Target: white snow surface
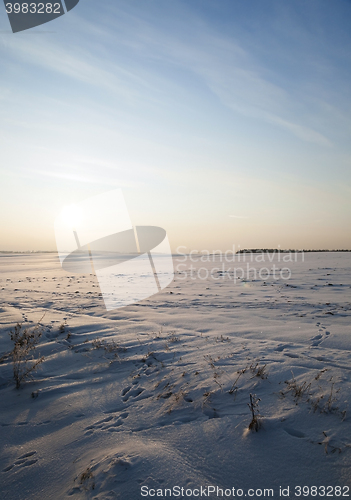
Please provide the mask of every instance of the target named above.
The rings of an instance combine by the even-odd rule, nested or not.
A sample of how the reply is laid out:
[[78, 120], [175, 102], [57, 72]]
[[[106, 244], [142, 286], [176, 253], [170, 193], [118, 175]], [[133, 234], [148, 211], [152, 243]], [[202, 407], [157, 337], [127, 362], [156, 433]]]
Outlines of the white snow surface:
[[[250, 489], [273, 489], [275, 498], [279, 497], [279, 487], [290, 487], [289, 498], [295, 498], [295, 486], [342, 486], [345, 493], [351, 484], [350, 392], [351, 388], [351, 292], [350, 253], [306, 253], [303, 261], [284, 263], [273, 260], [278, 267], [291, 267], [291, 279], [240, 279], [235, 283], [229, 274], [217, 271], [205, 280], [176, 271], [175, 279], [165, 290], [135, 305], [106, 312], [96, 276], [68, 274], [62, 270], [56, 254], [0, 254], [0, 445], [0, 500], [95, 499], [138, 499], [148, 489], [158, 497], [174, 486], [184, 487], [184, 498], [196, 498], [196, 489], [213, 485], [225, 489], [242, 489], [244, 497]], [[17, 323], [32, 328], [40, 319], [43, 332], [36, 354], [45, 358], [33, 377], [16, 390], [9, 352], [13, 349], [9, 334]], [[249, 406], [250, 394], [258, 397], [261, 427], [258, 431], [247, 429], [251, 419]], [[210, 269], [219, 266], [218, 262], [198, 262], [194, 266]], [[251, 264], [270, 268], [273, 262]], [[182, 270], [191, 265], [189, 258]]]

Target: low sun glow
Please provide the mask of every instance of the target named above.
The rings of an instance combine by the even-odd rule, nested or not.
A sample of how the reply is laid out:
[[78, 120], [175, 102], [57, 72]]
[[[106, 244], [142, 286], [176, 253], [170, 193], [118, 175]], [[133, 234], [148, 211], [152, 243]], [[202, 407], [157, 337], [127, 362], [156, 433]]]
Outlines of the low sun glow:
[[76, 205], [74, 204], [70, 204], [72, 205], [65, 206], [62, 211], [60, 215], [60, 217], [62, 224], [68, 228], [76, 229], [81, 223], [83, 219], [83, 215], [80, 208]]

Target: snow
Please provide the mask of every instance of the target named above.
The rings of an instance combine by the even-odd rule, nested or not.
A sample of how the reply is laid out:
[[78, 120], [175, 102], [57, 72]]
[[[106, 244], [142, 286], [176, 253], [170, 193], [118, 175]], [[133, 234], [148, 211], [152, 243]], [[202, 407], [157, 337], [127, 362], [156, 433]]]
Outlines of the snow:
[[[96, 277], [92, 275], [71, 275], [62, 270], [57, 255], [49, 254], [0, 254], [0, 398], [1, 453], [0, 457], [1, 499], [137, 499], [148, 489], [164, 496], [166, 488], [183, 487], [183, 492], [211, 485], [229, 489], [243, 489], [243, 496], [251, 489], [274, 489], [274, 497], [279, 497], [279, 487], [290, 488], [289, 498], [294, 498], [295, 486], [350, 486], [351, 442], [349, 405], [351, 384], [350, 288], [350, 253], [309, 253], [295, 262], [279, 262], [276, 255], [272, 261], [250, 263], [251, 267], [290, 267], [291, 279], [247, 277], [234, 281], [233, 274], [215, 270], [212, 278], [200, 279], [197, 271], [185, 278], [184, 270], [190, 267], [212, 269], [219, 266], [217, 261], [182, 262], [175, 256], [176, 279], [165, 290], [135, 305], [106, 312]], [[34, 326], [45, 313], [41, 323], [44, 332], [37, 351], [46, 358], [31, 380], [16, 391], [10, 359], [5, 355], [12, 349], [8, 332], [20, 321], [25, 326]], [[262, 426], [257, 432], [248, 430], [251, 417], [249, 406], [251, 393], [258, 397]], [[225, 262], [225, 268], [241, 264]]]

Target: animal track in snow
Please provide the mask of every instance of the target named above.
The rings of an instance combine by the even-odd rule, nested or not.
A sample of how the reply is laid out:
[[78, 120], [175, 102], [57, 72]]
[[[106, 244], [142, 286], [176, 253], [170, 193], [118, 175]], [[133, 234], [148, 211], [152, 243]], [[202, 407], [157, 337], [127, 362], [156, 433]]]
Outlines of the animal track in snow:
[[140, 388], [136, 387], [132, 389], [131, 387], [126, 387], [128, 388], [123, 389], [122, 394], [124, 403], [125, 401], [126, 403], [129, 399], [130, 398], [136, 398], [145, 391], [145, 389], [141, 387]]
[[86, 430], [85, 435], [87, 436], [93, 434], [95, 431], [100, 430], [112, 432], [116, 432], [118, 430], [117, 428], [123, 424], [123, 420], [128, 417], [128, 412], [124, 412], [114, 416], [110, 416], [100, 420], [89, 426], [84, 430]]
[[305, 436], [306, 435], [302, 432], [292, 428], [285, 428], [284, 431], [288, 434], [294, 437], [299, 438], [304, 438]]
[[301, 357], [297, 354], [291, 353], [287, 352], [289, 353], [284, 353], [284, 357], [285, 356], [292, 358], [297, 358]]
[[6, 467], [2, 472], [8, 472], [14, 468], [16, 467], [19, 468], [27, 467], [35, 464], [38, 460], [34, 458], [30, 458], [32, 457], [37, 453], [36, 451], [32, 451], [24, 454], [17, 458], [15, 462]]
[[274, 351], [278, 352], [282, 352], [284, 349], [293, 347], [292, 345], [288, 344], [282, 344], [278, 345], [278, 346], [274, 348]]
[[310, 339], [312, 348], [313, 347], [316, 347], [320, 345], [330, 334], [330, 332], [326, 330], [326, 327], [321, 325], [321, 323], [317, 321], [316, 326], [319, 327], [318, 334], [312, 338]]

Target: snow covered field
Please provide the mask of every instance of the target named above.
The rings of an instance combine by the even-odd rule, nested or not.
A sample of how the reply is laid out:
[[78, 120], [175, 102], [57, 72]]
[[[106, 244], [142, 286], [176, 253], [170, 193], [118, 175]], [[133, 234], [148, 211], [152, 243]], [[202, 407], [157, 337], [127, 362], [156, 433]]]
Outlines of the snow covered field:
[[[169, 489], [175, 487], [172, 498], [208, 497], [208, 486], [223, 488], [223, 498], [273, 496], [263, 489], [272, 489], [276, 499], [282, 486], [286, 498], [315, 497], [316, 490], [298, 487], [318, 487], [317, 496], [349, 496], [351, 483], [351, 373], [351, 290], [350, 253], [309, 253], [295, 262], [250, 263], [251, 267], [290, 267], [291, 279], [278, 277], [233, 279], [233, 271], [225, 273], [218, 262], [181, 262], [175, 258], [176, 276], [172, 284], [162, 292], [138, 304], [106, 313], [95, 275], [74, 276], [61, 270], [56, 254], [0, 255], [0, 414], [1, 442], [0, 469], [1, 499], [38, 500], [71, 498], [130, 499], [170, 496]], [[44, 313], [43, 333], [38, 350], [45, 359], [31, 381], [25, 383], [18, 391], [15, 387], [11, 361], [6, 354], [13, 348], [8, 333], [18, 322], [26, 326], [36, 325]], [[258, 398], [261, 427], [257, 432], [248, 430], [250, 393]], [[214, 271], [205, 279], [205, 270], [184, 277], [190, 265]], [[243, 264], [224, 263], [225, 268]], [[217, 498], [216, 490], [209, 498]]]

